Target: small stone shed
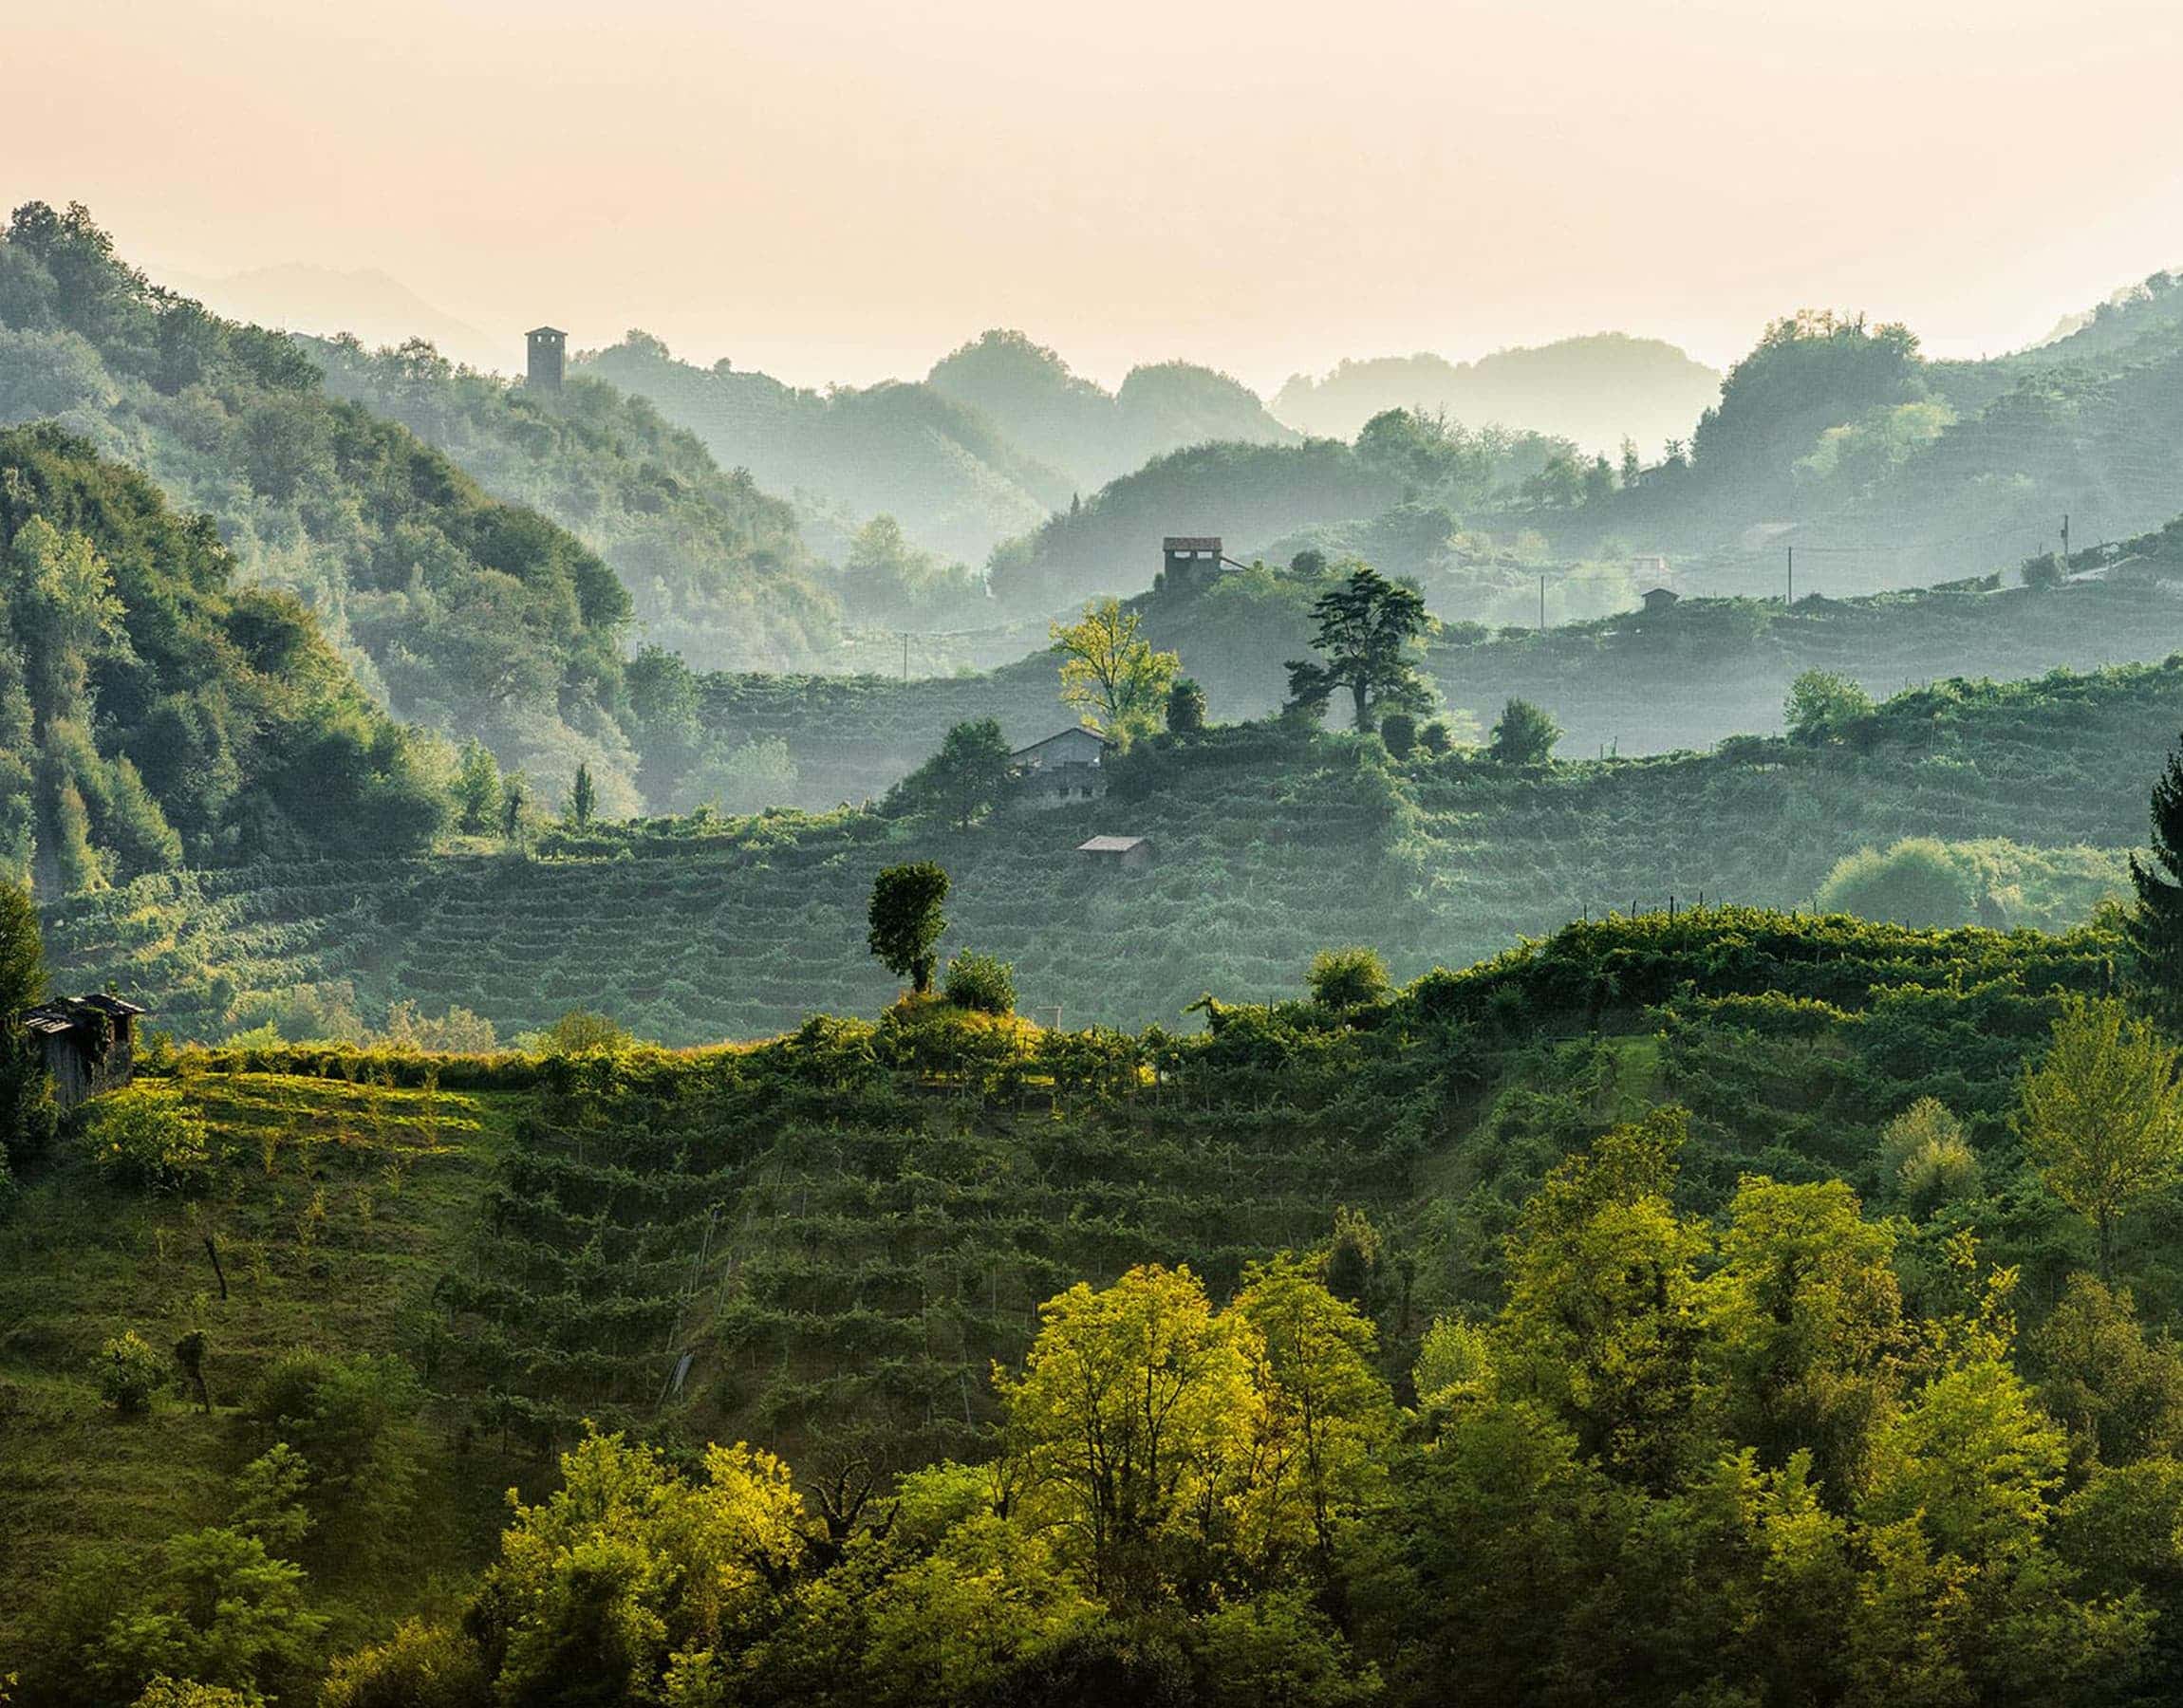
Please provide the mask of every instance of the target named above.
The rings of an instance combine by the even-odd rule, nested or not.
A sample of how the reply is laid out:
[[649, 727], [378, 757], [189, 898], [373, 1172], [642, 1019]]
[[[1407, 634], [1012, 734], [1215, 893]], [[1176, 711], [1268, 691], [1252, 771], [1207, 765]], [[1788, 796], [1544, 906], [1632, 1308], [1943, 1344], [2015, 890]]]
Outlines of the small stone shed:
[[65, 1113], [94, 1095], [128, 1085], [133, 1075], [135, 1021], [147, 1011], [114, 995], [96, 994], [54, 999], [29, 1011], [23, 1020], [27, 1032], [42, 1046], [56, 1106]]

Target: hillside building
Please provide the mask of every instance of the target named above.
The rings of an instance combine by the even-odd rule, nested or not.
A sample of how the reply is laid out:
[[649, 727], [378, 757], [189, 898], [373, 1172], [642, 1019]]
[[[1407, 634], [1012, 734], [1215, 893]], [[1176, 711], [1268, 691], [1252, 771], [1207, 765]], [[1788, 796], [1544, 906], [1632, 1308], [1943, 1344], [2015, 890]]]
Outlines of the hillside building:
[[1141, 869], [1151, 865], [1154, 852], [1150, 839], [1141, 836], [1102, 835], [1093, 837], [1079, 845], [1075, 850], [1098, 864], [1129, 869]]
[[565, 377], [567, 333], [546, 325], [530, 331], [527, 335], [528, 346], [527, 385], [533, 390], [558, 393], [563, 387]]
[[1641, 596], [1643, 608], [1646, 613], [1654, 613], [1668, 610], [1679, 603], [1679, 596], [1674, 590], [1662, 586], [1655, 586], [1645, 591]]
[[1217, 536], [1167, 536], [1163, 541], [1164, 564], [1160, 585], [1167, 593], [1198, 592], [1217, 578], [1223, 557], [1222, 537]]
[[1056, 733], [1012, 753], [1011, 760], [1018, 777], [1017, 800], [1022, 805], [1041, 808], [1054, 808], [1073, 802], [1101, 799], [1108, 791], [1104, 759], [1114, 744], [1097, 732], [1078, 726]]
[[54, 999], [30, 1011], [24, 1018], [25, 1029], [42, 1047], [56, 1106], [65, 1113], [93, 1096], [128, 1085], [133, 1077], [134, 1021], [145, 1012], [141, 1007], [106, 994]]

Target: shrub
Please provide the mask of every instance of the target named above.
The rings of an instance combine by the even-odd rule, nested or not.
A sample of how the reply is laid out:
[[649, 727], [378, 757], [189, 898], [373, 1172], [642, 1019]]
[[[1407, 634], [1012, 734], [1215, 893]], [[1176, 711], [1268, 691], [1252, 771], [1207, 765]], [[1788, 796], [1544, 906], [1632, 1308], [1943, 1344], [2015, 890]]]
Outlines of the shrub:
[[95, 1363], [103, 1402], [123, 1416], [140, 1415], [149, 1411], [153, 1398], [165, 1373], [165, 1365], [152, 1346], [132, 1329], [105, 1341]]
[[1368, 947], [1350, 947], [1321, 951], [1313, 960], [1307, 978], [1315, 1001], [1323, 1008], [1341, 1012], [1381, 1002], [1389, 995], [1392, 983], [1379, 953]]
[[578, 1009], [566, 1013], [536, 1037], [537, 1053], [565, 1056], [596, 1052], [615, 1053], [630, 1049], [636, 1040], [628, 1030], [607, 1016]]
[[1858, 684], [1843, 676], [1810, 668], [1795, 678], [1784, 703], [1783, 717], [1789, 737], [1801, 742], [1815, 742], [1838, 733], [1844, 724], [1873, 713], [1875, 706], [1870, 695]]
[[84, 1143], [97, 1169], [108, 1181], [121, 1186], [153, 1191], [181, 1190], [196, 1182], [217, 1160], [206, 1124], [175, 1086], [157, 1083], [139, 1083], [95, 1099], [86, 1105], [84, 1121]]
[[1195, 679], [1185, 678], [1176, 681], [1169, 690], [1166, 719], [1167, 731], [1177, 734], [1192, 734], [1203, 731], [1206, 722], [1207, 701], [1203, 689]]
[[1017, 1000], [1013, 965], [997, 957], [968, 949], [960, 952], [950, 960], [944, 978], [944, 993], [947, 1002], [959, 1008], [997, 1014], [1014, 1013]]
[[168, 1678], [162, 1675], [154, 1678], [136, 1699], [134, 1708], [258, 1708], [263, 1699], [254, 1692]]
[[1487, 753], [1497, 763], [1514, 766], [1542, 765], [1551, 761], [1554, 748], [1563, 733], [1553, 717], [1542, 709], [1519, 697], [1507, 700], [1501, 717], [1493, 727]]
[[1918, 928], [1940, 928], [1963, 925], [1970, 920], [1976, 911], [1970, 878], [1948, 845], [1931, 837], [1900, 840], [1883, 853], [1865, 848], [1838, 862], [1817, 890], [1814, 902], [1822, 913], [1847, 913], [1868, 919]]
[[1446, 720], [1435, 719], [1424, 725], [1418, 733], [1419, 746], [1428, 754], [1438, 756], [1448, 752], [1452, 747], [1452, 733], [1449, 725]]
[[1390, 756], [1399, 760], [1408, 757], [1419, 744], [1419, 731], [1415, 718], [1407, 712], [1390, 712], [1380, 722], [1379, 734]]
[[413, 1620], [403, 1623], [385, 1643], [339, 1659], [332, 1664], [319, 1698], [320, 1708], [473, 1708], [492, 1695], [476, 1645], [459, 1633]]

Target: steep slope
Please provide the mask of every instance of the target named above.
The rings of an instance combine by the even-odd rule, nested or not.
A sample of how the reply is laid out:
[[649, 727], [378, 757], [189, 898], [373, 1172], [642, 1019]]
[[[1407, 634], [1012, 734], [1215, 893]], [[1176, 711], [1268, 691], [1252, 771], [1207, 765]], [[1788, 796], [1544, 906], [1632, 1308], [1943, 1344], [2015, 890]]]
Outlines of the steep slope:
[[287, 594], [235, 584], [233, 559], [203, 519], [177, 516], [149, 481], [50, 425], [0, 430], [0, 878], [34, 871], [40, 892], [52, 898], [180, 865], [417, 850], [429, 845], [447, 813], [444, 753], [377, 711], [302, 606]]
[[634, 808], [630, 757], [612, 714], [630, 599], [610, 567], [584, 545], [533, 511], [491, 499], [449, 459], [402, 427], [326, 394], [317, 368], [288, 337], [223, 320], [154, 286], [121, 260], [84, 208], [20, 207], [0, 242], [0, 424], [48, 417], [149, 474], [177, 505], [210, 513], [243, 577], [293, 590], [398, 716], [488, 741], [505, 763], [523, 767], [556, 792], [581, 763], [589, 763], [612, 804]]
[[792, 505], [763, 493], [746, 470], [724, 474], [694, 435], [668, 425], [652, 405], [595, 378], [577, 376], [554, 395], [452, 365], [428, 345], [413, 343], [368, 352], [354, 339], [305, 341], [334, 396], [360, 402], [443, 452], [497, 498], [531, 507], [565, 528], [607, 561], [627, 589], [642, 635], [704, 668], [794, 668], [830, 652], [840, 640], [841, 604], [804, 546]]

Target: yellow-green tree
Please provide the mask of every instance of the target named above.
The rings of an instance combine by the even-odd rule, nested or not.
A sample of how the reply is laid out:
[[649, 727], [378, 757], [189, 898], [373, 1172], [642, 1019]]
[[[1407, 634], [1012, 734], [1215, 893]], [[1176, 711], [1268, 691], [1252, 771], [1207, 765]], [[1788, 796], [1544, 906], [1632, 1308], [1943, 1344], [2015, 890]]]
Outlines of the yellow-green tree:
[[1125, 745], [1141, 735], [1157, 732], [1166, 714], [1168, 693], [1181, 671], [1177, 654], [1156, 651], [1140, 634], [1141, 620], [1135, 612], [1124, 612], [1115, 599], [1088, 603], [1079, 621], [1073, 624], [1054, 623], [1049, 630], [1053, 650], [1060, 656], [1060, 698], [1079, 711], [1084, 724]]
[[1079, 1283], [1042, 1307], [1043, 1325], [1018, 1378], [996, 1371], [996, 1383], [1007, 1410], [1008, 1472], [1020, 1489], [1019, 1508], [1031, 1521], [1052, 1531], [1064, 1559], [1081, 1571], [1094, 1594], [1112, 1600], [1145, 1603], [1192, 1567], [1229, 1529], [1229, 1499], [1246, 1467], [1258, 1413], [1251, 1371], [1265, 1356], [1245, 1318], [1215, 1313], [1198, 1278], [1187, 1269], [1145, 1265], [1103, 1290]]
[[1376, 1334], [1369, 1318], [1332, 1293], [1302, 1265], [1284, 1255], [1252, 1271], [1232, 1308], [1256, 1332], [1242, 1341], [1259, 1402], [1241, 1541], [1258, 1565], [1277, 1568], [1286, 1556], [1308, 1550], [1322, 1570], [1331, 1570], [1338, 1530], [1370, 1503], [1385, 1483], [1385, 1452], [1393, 1439], [1397, 1420], [1390, 1390], [1372, 1366]]
[[2069, 1000], [2054, 1028], [2052, 1045], [2036, 1068], [2027, 1070], [2022, 1083], [2019, 1125], [2028, 1157], [2052, 1193], [2096, 1226], [2101, 1279], [2112, 1280], [2116, 1224], [2132, 1207], [2174, 1180], [2183, 1165], [2183, 1090], [2176, 1082], [2178, 1053], [2145, 1020], [2133, 1018], [2118, 1000]]

